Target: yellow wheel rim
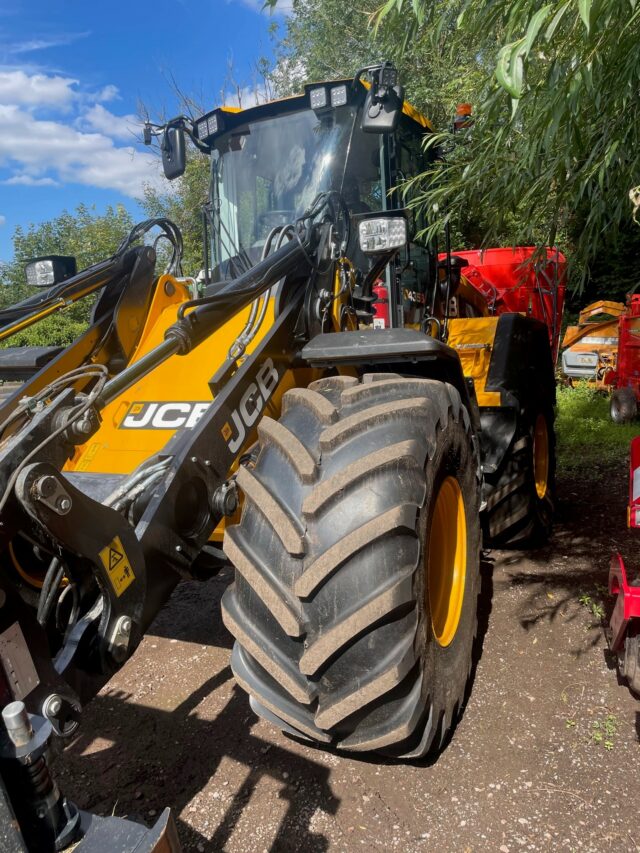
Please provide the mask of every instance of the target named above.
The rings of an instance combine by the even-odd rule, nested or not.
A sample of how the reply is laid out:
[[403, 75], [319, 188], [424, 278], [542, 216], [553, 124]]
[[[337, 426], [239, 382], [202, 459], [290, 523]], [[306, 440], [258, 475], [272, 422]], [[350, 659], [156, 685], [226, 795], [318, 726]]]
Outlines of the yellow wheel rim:
[[534, 475], [536, 491], [539, 499], [543, 499], [546, 494], [548, 486], [549, 464], [549, 440], [546, 419], [543, 414], [539, 414], [536, 420], [534, 431], [533, 444]]
[[460, 619], [464, 595], [466, 573], [467, 535], [464, 500], [456, 477], [448, 476], [441, 484], [434, 507], [428, 546], [425, 550], [428, 559], [427, 572], [428, 601], [434, 635], [438, 643], [445, 648], [451, 643], [456, 633]]

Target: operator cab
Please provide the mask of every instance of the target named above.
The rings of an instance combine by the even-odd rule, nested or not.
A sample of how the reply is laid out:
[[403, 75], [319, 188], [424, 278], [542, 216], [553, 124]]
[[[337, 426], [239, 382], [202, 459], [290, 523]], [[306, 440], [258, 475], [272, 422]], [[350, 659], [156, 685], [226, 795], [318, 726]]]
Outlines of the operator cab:
[[[307, 85], [304, 95], [264, 104], [240, 112], [217, 109], [195, 123], [197, 137], [211, 146], [211, 185], [212, 285], [234, 278], [258, 262], [271, 247], [270, 235], [302, 216], [319, 193], [333, 190], [341, 195], [351, 219], [350, 235], [345, 254], [354, 265], [361, 288], [368, 292], [379, 276], [385, 280], [395, 318], [391, 325], [420, 325], [435, 276], [435, 255], [424, 242], [414, 237], [386, 268], [380, 271], [375, 259], [360, 251], [356, 225], [359, 215], [405, 208], [398, 186], [425, 170], [424, 135], [432, 130], [430, 122], [399, 99], [394, 130], [382, 132], [366, 129], [365, 115], [369, 90], [359, 79]], [[421, 223], [413, 222], [409, 233], [420, 231]]]
[[296, 98], [264, 105], [231, 116], [234, 127], [214, 140], [212, 153], [211, 200], [214, 281], [234, 277], [261, 260], [269, 236], [273, 230], [295, 222], [308, 208], [320, 192], [333, 191], [341, 193], [351, 215], [384, 209], [380, 136], [352, 132], [359, 114], [356, 105], [345, 105], [319, 116], [309, 107], [307, 98]]
[[[405, 102], [395, 69], [387, 63], [361, 70], [355, 78], [307, 85], [303, 94], [241, 110], [220, 107], [195, 120], [190, 136], [197, 147], [211, 155], [210, 193], [207, 214], [211, 257], [204, 262], [211, 291], [247, 271], [291, 236], [294, 225], [321, 192], [331, 192], [340, 197], [350, 220], [344, 253], [355, 269], [358, 290], [367, 298], [376, 284], [385, 284], [389, 295], [390, 325], [422, 327], [426, 315], [432, 312], [437, 274], [437, 250], [418, 235], [425, 225], [416, 213], [407, 210], [402, 184], [426, 170], [427, 158], [435, 155], [424, 151], [425, 136], [434, 131], [429, 121]], [[390, 262], [362, 252], [359, 245], [358, 224], [363, 215], [399, 210], [409, 218], [409, 239]], [[166, 170], [176, 173], [176, 157], [184, 159], [174, 137], [166, 136], [162, 144]]]

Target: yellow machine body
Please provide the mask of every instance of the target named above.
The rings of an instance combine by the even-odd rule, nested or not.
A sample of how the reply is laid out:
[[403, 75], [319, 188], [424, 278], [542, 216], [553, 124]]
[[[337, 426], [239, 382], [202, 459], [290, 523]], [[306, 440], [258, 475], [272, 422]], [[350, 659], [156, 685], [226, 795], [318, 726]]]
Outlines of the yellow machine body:
[[479, 406], [501, 406], [501, 400], [500, 391], [486, 391], [486, 384], [499, 317], [495, 316], [488, 316], [465, 319], [453, 319], [449, 321], [449, 334], [447, 343], [458, 353], [464, 376], [473, 379], [476, 394]]
[[[101, 426], [86, 444], [78, 446], [73, 457], [64, 468], [68, 471], [102, 474], [129, 474], [147, 459], [162, 450], [178, 429], [193, 428], [214, 398], [209, 383], [216, 371], [224, 362], [232, 346], [246, 325], [250, 311], [248, 307], [229, 318], [221, 328], [186, 355], [174, 355], [138, 381], [103, 409]], [[162, 276], [158, 281], [145, 325], [131, 363], [137, 361], [163, 342], [166, 330], [176, 319], [179, 306], [192, 297], [186, 286], [170, 276]], [[322, 374], [318, 369], [305, 368], [288, 371], [262, 413], [276, 419], [279, 415], [282, 396], [289, 388], [306, 386]], [[341, 281], [336, 275], [332, 322], [335, 328], [354, 328], [352, 317], [343, 313], [347, 295], [341, 294]], [[270, 298], [265, 318], [259, 332], [247, 348], [246, 355], [250, 354], [271, 326], [274, 318], [274, 299]], [[221, 542], [224, 530], [223, 520], [211, 538]], [[247, 435], [245, 446], [249, 448], [257, 439], [256, 429]]]

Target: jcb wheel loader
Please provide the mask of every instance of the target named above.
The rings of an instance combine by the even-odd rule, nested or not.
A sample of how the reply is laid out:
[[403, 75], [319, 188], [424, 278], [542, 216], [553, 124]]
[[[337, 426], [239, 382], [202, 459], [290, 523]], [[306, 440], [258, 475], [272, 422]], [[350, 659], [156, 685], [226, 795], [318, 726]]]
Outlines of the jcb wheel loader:
[[[90, 325], [82, 337], [47, 364], [0, 406], [0, 530], [3, 570], [0, 580], [0, 688], [6, 732], [0, 749], [4, 811], [14, 810], [13, 849], [52, 850], [83, 836], [79, 850], [103, 849], [104, 828], [65, 800], [47, 774], [46, 753], [52, 741], [75, 734], [83, 706], [127, 659], [180, 578], [207, 578], [230, 559], [236, 579], [223, 598], [223, 620], [236, 639], [231, 666], [256, 712], [292, 735], [352, 751], [375, 751], [404, 760], [439, 750], [463, 709], [474, 659], [482, 538], [515, 542], [548, 535], [553, 497], [553, 328], [535, 306], [558, 296], [553, 288], [523, 285], [523, 309], [512, 310], [494, 285], [464, 277], [466, 261], [420, 241], [421, 220], [402, 209], [398, 185], [424, 168], [423, 140], [431, 125], [405, 102], [394, 67], [384, 63], [361, 70], [354, 79], [307, 86], [304, 95], [240, 111], [218, 108], [193, 122], [183, 117], [144, 130], [147, 141], [159, 135], [166, 177], [178, 177], [185, 169], [185, 138], [211, 157], [210, 256], [205, 254], [205, 292], [196, 296], [179, 275], [180, 236], [173, 225], [158, 221], [174, 250], [170, 273], [155, 278], [153, 248], [132, 245], [153, 223], [142, 225], [111, 260], [66, 280], [64, 288], [102, 288]], [[119, 835], [121, 849], [154, 849], [155, 839], [175, 850], [175, 835], [166, 819], [149, 834], [128, 824]], [[388, 291], [388, 327], [374, 329], [374, 287]]]

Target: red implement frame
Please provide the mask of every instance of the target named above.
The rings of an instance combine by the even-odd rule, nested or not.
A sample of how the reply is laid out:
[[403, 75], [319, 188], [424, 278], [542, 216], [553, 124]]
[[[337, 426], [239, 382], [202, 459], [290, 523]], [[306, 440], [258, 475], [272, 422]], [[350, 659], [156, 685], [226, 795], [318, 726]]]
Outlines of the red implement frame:
[[631, 442], [630, 451], [629, 495], [628, 514], [627, 522], [629, 528], [640, 528], [640, 436], [636, 436]]
[[[610, 623], [610, 645], [613, 652], [621, 651], [630, 620], [640, 618], [640, 586], [629, 586], [626, 570], [623, 560], [619, 553], [612, 557], [609, 576], [609, 592], [617, 597]], [[640, 528], [640, 435], [631, 442], [630, 457], [628, 524], [629, 528]]]
[[640, 617], [640, 587], [632, 587], [628, 583], [625, 565], [619, 553], [612, 557], [609, 576], [609, 592], [617, 597], [610, 623], [611, 634], [610, 645], [612, 651], [617, 652], [622, 648], [628, 625], [631, 620]]
[[635, 392], [636, 398], [640, 400], [640, 294], [633, 294], [627, 298], [626, 310], [619, 318], [619, 326], [617, 368], [608, 379], [607, 384], [611, 384], [618, 388], [629, 387]]
[[[557, 357], [566, 285], [566, 257], [555, 248], [547, 248], [539, 258], [534, 247], [515, 247], [453, 252], [451, 253], [468, 261], [469, 265], [463, 269], [463, 275], [487, 300], [491, 313], [497, 315], [516, 312], [538, 319], [547, 325], [554, 365]], [[446, 255], [442, 254], [438, 257], [443, 260]]]

